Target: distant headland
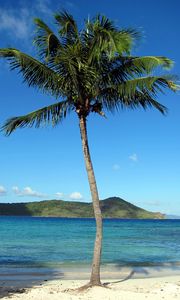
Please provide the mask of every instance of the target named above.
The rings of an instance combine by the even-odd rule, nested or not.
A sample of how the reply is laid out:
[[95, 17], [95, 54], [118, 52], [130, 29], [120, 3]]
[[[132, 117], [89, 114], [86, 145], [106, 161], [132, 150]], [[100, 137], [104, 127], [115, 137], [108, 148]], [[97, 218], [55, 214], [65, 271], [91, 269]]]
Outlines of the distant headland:
[[[7, 216], [30, 216], [53, 217], [81, 218], [94, 218], [92, 203], [80, 202], [57, 200], [45, 200], [37, 202], [17, 203], [0, 203], [0, 215]], [[164, 219], [165, 215], [159, 212], [152, 212], [145, 210], [130, 203], [118, 197], [111, 197], [100, 201], [101, 205], [102, 212], [103, 218], [109, 218], [132, 219]]]

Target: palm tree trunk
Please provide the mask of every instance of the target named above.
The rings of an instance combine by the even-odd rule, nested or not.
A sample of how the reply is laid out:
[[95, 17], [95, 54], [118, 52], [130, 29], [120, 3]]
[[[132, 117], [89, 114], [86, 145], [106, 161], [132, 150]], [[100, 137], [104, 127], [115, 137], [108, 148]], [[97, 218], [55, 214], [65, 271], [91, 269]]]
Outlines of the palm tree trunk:
[[96, 221], [96, 235], [94, 247], [94, 251], [90, 281], [90, 285], [101, 285], [100, 276], [100, 263], [101, 259], [102, 239], [102, 216], [100, 206], [99, 198], [95, 177], [89, 149], [86, 124], [86, 117], [84, 116], [80, 116], [79, 119], [80, 132], [81, 134], [82, 145], [84, 157], [89, 183], [91, 193], [92, 197], [94, 213]]

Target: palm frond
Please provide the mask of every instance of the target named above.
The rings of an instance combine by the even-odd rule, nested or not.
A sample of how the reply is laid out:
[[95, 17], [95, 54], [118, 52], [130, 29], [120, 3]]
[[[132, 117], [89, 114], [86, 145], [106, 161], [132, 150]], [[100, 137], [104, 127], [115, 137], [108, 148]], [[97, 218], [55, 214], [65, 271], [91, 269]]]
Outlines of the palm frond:
[[111, 98], [110, 94], [109, 93], [109, 97], [104, 97], [103, 101], [102, 101], [104, 109], [113, 113], [120, 110], [125, 109], [136, 109], [141, 107], [145, 110], [148, 108], [154, 108], [156, 109], [163, 114], [166, 114], [167, 112], [167, 108], [156, 100], [149, 94], [144, 92], [143, 94], [137, 91], [136, 91], [133, 98], [131, 98], [124, 96], [123, 100], [122, 98], [118, 100], [113, 97]]
[[75, 91], [75, 94], [82, 98], [89, 93], [92, 88], [97, 76], [96, 70], [87, 64], [86, 55], [82, 46], [81, 43], [77, 43], [73, 44], [67, 45], [66, 46], [58, 52], [59, 55], [55, 58], [55, 62], [57, 67], [57, 71], [64, 80], [69, 88], [69, 91]]
[[165, 114], [167, 110], [166, 107], [159, 103], [156, 99], [158, 93], [164, 91], [164, 89], [169, 89], [173, 91], [176, 91], [180, 89], [179, 85], [176, 84], [166, 76], [162, 77], [152, 77], [148, 76], [150, 77], [145, 77], [133, 79], [120, 84], [110, 86], [101, 90], [99, 89], [98, 101], [102, 104], [105, 109], [113, 112], [120, 109], [127, 108], [131, 108], [133, 109], [138, 107], [142, 107], [145, 109], [149, 107], [151, 108], [153, 107], [160, 111], [161, 113]]
[[60, 102], [59, 102], [49, 106], [40, 109], [32, 112], [26, 115], [12, 118], [8, 119], [2, 128], [2, 132], [4, 130], [6, 135], [10, 135], [12, 132], [18, 128], [31, 127], [35, 125], [36, 128], [41, 127], [39, 126], [45, 125], [50, 123], [54, 126], [56, 125], [66, 117], [67, 113], [68, 113], [73, 110], [73, 107], [68, 100]]
[[[150, 108], [154, 108], [156, 109], [163, 114], [163, 115], [167, 113], [168, 111], [167, 107], [166, 107], [153, 98], [147, 94], [146, 96], [145, 92], [143, 96], [141, 93], [136, 93], [135, 102], [134, 108], [137, 108], [137, 106], [142, 106], [144, 110], [145, 109]], [[131, 106], [132, 108], [132, 105]]]
[[173, 61], [165, 57], [161, 56], [143, 56], [141, 57], [121, 57], [116, 59], [116, 63], [118, 63], [118, 59], [119, 61], [120, 66], [114, 69], [118, 74], [118, 72], [122, 74], [123, 73], [127, 75], [128, 76], [140, 75], [145, 74], [149, 74], [157, 68], [162, 68], [167, 70], [171, 69], [174, 63]]
[[24, 81], [25, 82], [27, 82], [29, 86], [33, 86], [37, 88], [42, 90], [43, 92], [47, 92], [57, 97], [61, 94], [63, 94], [64, 81], [63, 77], [62, 77], [44, 64], [30, 56], [16, 49], [8, 48], [4, 49], [0, 49], [0, 57], [4, 57], [5, 58], [9, 61], [11, 69], [14, 70], [14, 69], [18, 69], [21, 74], [23, 75]]
[[167, 88], [175, 92], [178, 88], [178, 86], [172, 82], [174, 81], [169, 79], [171, 78], [170, 77], [164, 76], [158, 77], [160, 76], [145, 76], [147, 77], [142, 77], [128, 80], [116, 86], [116, 88], [120, 97], [124, 97], [122, 96], [125, 95], [128, 97], [132, 98], [136, 91], [138, 91], [142, 93], [146, 92], [152, 94], [150, 95], [155, 95], [159, 92], [163, 93], [163, 88]]
[[141, 34], [135, 30], [131, 29], [118, 30], [110, 20], [104, 16], [98, 15], [94, 21], [87, 21], [86, 24], [87, 29], [84, 32], [84, 41], [88, 44], [89, 50], [89, 63], [94, 59], [98, 60], [101, 56], [103, 52], [107, 54], [109, 58], [115, 57], [115, 54], [123, 55], [124, 53], [129, 54], [132, 47], [134, 41], [138, 39]]
[[78, 30], [76, 22], [71, 14], [70, 14], [66, 11], [61, 11], [63, 12], [59, 12], [54, 16], [56, 20], [56, 22], [60, 27], [59, 32], [60, 36], [64, 36], [64, 37], [68, 38], [68, 42], [73, 42], [78, 36]]
[[46, 61], [52, 56], [54, 57], [57, 53], [58, 50], [61, 46], [60, 40], [58, 38], [48, 26], [48, 25], [38, 18], [36, 18], [35, 17], [34, 22], [36, 25], [36, 34], [34, 39], [34, 43], [38, 49], [38, 52], [41, 58], [42, 59]]
[[[110, 62], [105, 62], [106, 65], [105, 68], [108, 69], [106, 73], [103, 77], [103, 80], [109, 81], [110, 79], [112, 84], [116, 84], [133, 78], [145, 75], [150, 75], [157, 67], [162, 68], [168, 70], [173, 66], [173, 61], [165, 57], [159, 56], [144, 56], [140, 57], [122, 56], [117, 56]], [[177, 78], [173, 78], [174, 81]]]
[[130, 54], [132, 47], [136, 40], [140, 38], [140, 33], [135, 30], [131, 29], [125, 29], [123, 30], [119, 30], [119, 31], [112, 34], [112, 41], [114, 44], [114, 50], [112, 47], [112, 57], [114, 57], [114, 54], [117, 53], [120, 55], [125, 54]]
[[168, 70], [172, 68], [174, 64], [174, 62], [166, 57], [160, 56], [144, 56], [140, 57], [136, 57], [134, 58], [129, 57], [127, 63], [127, 64], [130, 63], [137, 68], [141, 72], [143, 72], [144, 69], [144, 72], [148, 73], [152, 72], [155, 68], [160, 67], [161, 67]]

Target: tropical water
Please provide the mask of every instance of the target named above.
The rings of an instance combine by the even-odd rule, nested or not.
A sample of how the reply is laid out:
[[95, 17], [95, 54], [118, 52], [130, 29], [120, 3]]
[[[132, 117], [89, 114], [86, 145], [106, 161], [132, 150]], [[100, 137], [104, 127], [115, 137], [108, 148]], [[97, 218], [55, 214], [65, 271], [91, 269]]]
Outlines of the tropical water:
[[[44, 274], [54, 274], [54, 276], [60, 276], [61, 272], [63, 273], [64, 268], [75, 268], [77, 265], [83, 267], [90, 266], [92, 257], [95, 232], [95, 221], [91, 219], [42, 218], [40, 217], [0, 217], [0, 280], [6, 277], [8, 281], [14, 274], [19, 274], [21, 278], [31, 270], [31, 274], [39, 276]], [[104, 222], [104, 236], [102, 258], [102, 265], [113, 265], [118, 267], [127, 266], [140, 267], [169, 265], [178, 267], [180, 264], [180, 220], [130, 220], [106, 219]]]

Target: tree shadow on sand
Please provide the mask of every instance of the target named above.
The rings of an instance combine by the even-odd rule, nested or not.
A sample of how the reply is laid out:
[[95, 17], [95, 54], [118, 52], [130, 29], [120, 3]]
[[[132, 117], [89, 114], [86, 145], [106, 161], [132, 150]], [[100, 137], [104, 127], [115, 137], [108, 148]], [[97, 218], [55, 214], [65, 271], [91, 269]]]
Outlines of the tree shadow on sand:
[[56, 269], [43, 267], [42, 265], [37, 265], [37, 263], [35, 267], [26, 268], [18, 267], [11, 267], [1, 268], [0, 266], [0, 299], [7, 296], [12, 296], [10, 295], [21, 293], [25, 293], [27, 288], [31, 288], [35, 286], [40, 286], [44, 284], [44, 283], [48, 281], [57, 279], [61, 279], [64, 277], [64, 273], [60, 271], [62, 270]]
[[[157, 276], [158, 278], [158, 275], [162, 276], [162, 273], [165, 272], [168, 274], [170, 273], [175, 275], [180, 274], [180, 263], [174, 262], [170, 262], [168, 263], [159, 263], [154, 264], [152, 263], [148, 265], [149, 264], [140, 264], [137, 266], [130, 266], [129, 269], [130, 269], [129, 274], [119, 280], [109, 282], [105, 282], [104, 285], [104, 286], [108, 286], [109, 284], [113, 284], [123, 282], [133, 278], [145, 278]], [[117, 261], [115, 267], [121, 273], [126, 266], [127, 265], [122, 265], [122, 263], [121, 262], [117, 263]]]

